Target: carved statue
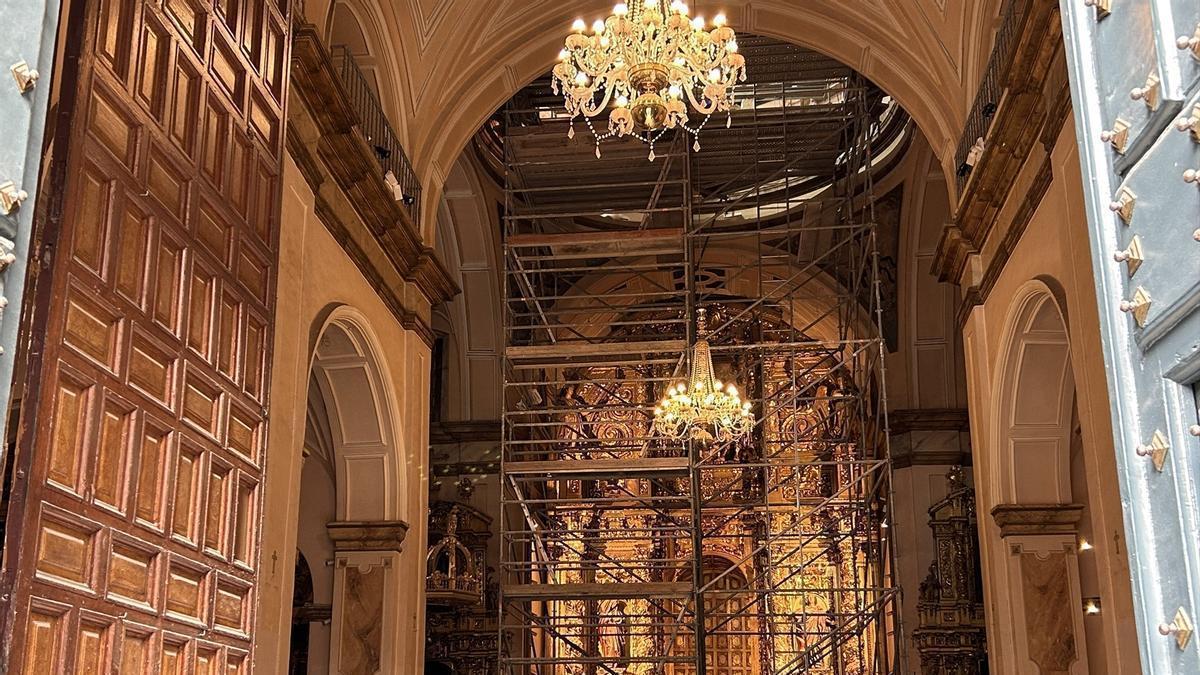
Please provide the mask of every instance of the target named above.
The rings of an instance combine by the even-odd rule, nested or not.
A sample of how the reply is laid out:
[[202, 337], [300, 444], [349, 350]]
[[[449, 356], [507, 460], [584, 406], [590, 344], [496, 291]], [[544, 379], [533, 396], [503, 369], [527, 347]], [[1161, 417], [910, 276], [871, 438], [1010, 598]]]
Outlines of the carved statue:
[[628, 667], [631, 655], [630, 634], [630, 618], [624, 601], [616, 601], [601, 617], [599, 623], [600, 653], [610, 667], [620, 671]]

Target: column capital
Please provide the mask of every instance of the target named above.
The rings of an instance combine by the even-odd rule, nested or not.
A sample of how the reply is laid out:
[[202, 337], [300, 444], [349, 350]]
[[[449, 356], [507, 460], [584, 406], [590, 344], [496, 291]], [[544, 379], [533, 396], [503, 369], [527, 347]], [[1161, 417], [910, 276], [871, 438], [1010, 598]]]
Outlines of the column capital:
[[355, 521], [333, 522], [327, 525], [328, 534], [334, 545], [335, 550], [339, 552], [370, 551], [391, 551], [400, 552], [409, 527], [408, 523], [397, 520], [395, 521]]
[[1000, 529], [1002, 539], [1014, 536], [1043, 535], [1075, 535], [1078, 530], [1077, 525], [1082, 515], [1083, 505], [1077, 504], [1002, 504], [993, 508], [991, 512], [993, 518]]

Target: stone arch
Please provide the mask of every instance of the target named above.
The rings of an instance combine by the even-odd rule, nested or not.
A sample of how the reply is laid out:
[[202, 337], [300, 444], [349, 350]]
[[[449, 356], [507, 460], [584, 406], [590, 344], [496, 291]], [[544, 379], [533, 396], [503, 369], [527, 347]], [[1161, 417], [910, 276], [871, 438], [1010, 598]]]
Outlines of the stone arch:
[[388, 521], [407, 520], [405, 490], [408, 481], [399, 425], [397, 399], [391, 387], [383, 350], [363, 314], [349, 306], [339, 306], [331, 312], [319, 329], [310, 367], [311, 376], [326, 410], [336, 486], [335, 518], [340, 521]]
[[1071, 438], [1075, 390], [1065, 316], [1052, 290], [1043, 280], [1028, 282], [1017, 294], [1002, 332], [1001, 352], [997, 362], [1002, 364], [996, 386], [998, 408], [992, 446], [997, 452], [997, 469], [988, 478], [994, 483], [989, 491], [998, 503], [1025, 504], [1071, 504]]
[[993, 393], [995, 412], [987, 436], [984, 500], [980, 504], [981, 550], [985, 551], [984, 570], [989, 652], [1001, 654], [1022, 672], [1029, 669], [1078, 675], [1089, 672], [1089, 655], [1097, 655], [1098, 634], [1083, 622], [1081, 572], [1085, 567], [1078, 549], [1079, 534], [1090, 529], [1086, 526], [1088, 494], [1079, 488], [1084, 458], [1076, 431], [1078, 424], [1076, 389], [1066, 318], [1055, 281], [1038, 278], [1025, 283], [1015, 294], [1002, 328]]
[[[859, 3], [753, 3], [749, 0], [732, 0], [722, 4], [734, 29], [790, 41], [817, 50], [850, 65], [890, 93], [910, 113], [940, 159], [947, 176], [952, 176], [952, 155], [981, 64], [986, 61], [997, 6], [982, 2], [963, 9], [962, 25], [944, 34], [898, 7], [869, 8]], [[435, 208], [447, 172], [478, 127], [514, 92], [552, 67], [566, 28], [575, 16], [601, 16], [611, 8], [611, 0], [587, 0], [548, 7], [538, 2], [502, 3], [489, 18], [496, 30], [486, 35], [500, 39], [483, 40], [469, 49], [469, 60], [453, 60], [447, 68], [429, 66], [440, 78], [440, 84], [422, 98], [421, 107], [441, 111], [436, 123], [411, 130], [412, 154], [426, 189], [426, 212]], [[957, 32], [962, 38], [958, 56], [949, 54], [945, 41]], [[449, 42], [469, 38], [433, 32]], [[424, 35], [416, 39], [432, 40], [435, 35]]]
[[502, 295], [499, 252], [499, 225], [495, 211], [489, 208], [495, 198], [488, 193], [468, 159], [459, 158], [446, 181], [444, 197], [437, 212], [435, 246], [440, 259], [462, 288], [462, 292], [434, 311], [435, 330], [447, 335], [446, 379], [443, 384], [447, 418], [451, 420], [499, 419], [501, 406], [500, 399], [502, 334], [501, 305], [496, 301]]

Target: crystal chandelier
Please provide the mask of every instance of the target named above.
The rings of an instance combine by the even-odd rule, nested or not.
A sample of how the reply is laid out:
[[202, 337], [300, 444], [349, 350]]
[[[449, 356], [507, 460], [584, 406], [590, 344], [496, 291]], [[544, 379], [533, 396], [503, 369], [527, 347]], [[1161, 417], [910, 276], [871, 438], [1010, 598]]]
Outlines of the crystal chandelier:
[[745, 439], [753, 429], [755, 424], [750, 402], [742, 402], [734, 384], [723, 385], [714, 375], [710, 346], [705, 336], [706, 324], [705, 310], [701, 309], [698, 315], [698, 340], [692, 350], [691, 371], [687, 381], [671, 385], [665, 396], [654, 410], [654, 430], [661, 435], [677, 440], [690, 439], [705, 443], [717, 441], [722, 443]]
[[[696, 137], [694, 149], [699, 150], [699, 133], [715, 113], [726, 112], [728, 127], [734, 103], [734, 84], [746, 79], [744, 56], [739, 55], [735, 32], [727, 26], [724, 14], [717, 14], [710, 27], [703, 17], [689, 17], [689, 7], [681, 0], [634, 0], [631, 4], [617, 3], [608, 19], [595, 21], [589, 35], [584, 19], [577, 19], [553, 70], [553, 92], [562, 92], [572, 124], [567, 136], [574, 138], [574, 121], [582, 115], [595, 139], [598, 158], [601, 140], [632, 135], [650, 146], [649, 161], [655, 160], [654, 145], [668, 129], [681, 128]], [[591, 120], [610, 107], [607, 133], [599, 134]], [[695, 127], [689, 125], [689, 105], [702, 119]]]

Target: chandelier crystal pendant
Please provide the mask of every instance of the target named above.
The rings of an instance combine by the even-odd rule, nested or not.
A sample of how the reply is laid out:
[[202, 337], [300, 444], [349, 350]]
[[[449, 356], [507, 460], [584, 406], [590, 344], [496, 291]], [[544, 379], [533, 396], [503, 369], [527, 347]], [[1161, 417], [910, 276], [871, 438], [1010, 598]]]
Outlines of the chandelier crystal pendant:
[[740, 441], [748, 438], [755, 425], [755, 419], [751, 412], [751, 402], [742, 402], [735, 384], [725, 385], [715, 378], [709, 342], [705, 339], [706, 323], [705, 310], [700, 309], [697, 318], [699, 338], [692, 349], [689, 376], [686, 381], [673, 384], [654, 410], [654, 432], [678, 441], [688, 439], [703, 443]]
[[[699, 151], [699, 134], [714, 113], [725, 112], [731, 125], [735, 83], [746, 80], [745, 59], [739, 52], [735, 32], [727, 26], [724, 14], [718, 14], [709, 25], [702, 16], [690, 17], [688, 5], [681, 0], [637, 0], [617, 4], [608, 19], [595, 21], [589, 33], [584, 19], [577, 19], [553, 70], [553, 89], [564, 96], [566, 112], [572, 116], [568, 136], [573, 138], [575, 120], [582, 116], [592, 132], [599, 158], [601, 141], [614, 137], [634, 136], [650, 146], [649, 161], [655, 160], [654, 145], [668, 129], [681, 128], [696, 137], [694, 149]], [[598, 134], [591, 120], [608, 109], [608, 132]], [[689, 113], [693, 111], [704, 118], [695, 127], [689, 125]]]

